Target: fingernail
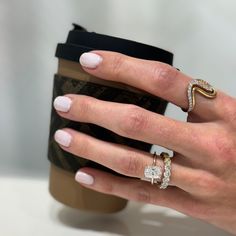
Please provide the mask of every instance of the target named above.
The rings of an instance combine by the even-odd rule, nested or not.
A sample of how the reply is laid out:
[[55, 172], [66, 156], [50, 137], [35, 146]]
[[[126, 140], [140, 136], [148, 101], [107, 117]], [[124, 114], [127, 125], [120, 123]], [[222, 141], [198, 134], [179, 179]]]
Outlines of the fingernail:
[[71, 106], [72, 100], [69, 98], [65, 96], [60, 96], [56, 97], [53, 104], [55, 109], [62, 112], [68, 112]]
[[94, 178], [90, 175], [84, 172], [80, 171], [78, 171], [75, 176], [75, 180], [80, 183], [84, 184], [91, 185], [94, 183]]
[[102, 61], [102, 57], [97, 54], [93, 53], [83, 53], [80, 57], [79, 62], [80, 60], [80, 64], [84, 67], [93, 69], [97, 67]]
[[57, 130], [55, 133], [54, 137], [55, 141], [63, 146], [68, 147], [69, 147], [72, 139], [72, 136], [67, 132], [63, 130]]

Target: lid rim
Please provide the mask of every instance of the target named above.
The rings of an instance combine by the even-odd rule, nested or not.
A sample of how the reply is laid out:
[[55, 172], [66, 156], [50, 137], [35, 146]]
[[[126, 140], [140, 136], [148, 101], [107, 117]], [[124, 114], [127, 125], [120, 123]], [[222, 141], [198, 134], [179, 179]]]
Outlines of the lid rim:
[[121, 53], [129, 56], [138, 58], [142, 59], [160, 61], [172, 65], [173, 61], [174, 54], [161, 48], [130, 40], [111, 36], [83, 31], [73, 30], [69, 32], [66, 43], [58, 43], [56, 51], [56, 57], [69, 60], [78, 62], [80, 57], [82, 53], [91, 51], [96, 50], [100, 50], [111, 51]]

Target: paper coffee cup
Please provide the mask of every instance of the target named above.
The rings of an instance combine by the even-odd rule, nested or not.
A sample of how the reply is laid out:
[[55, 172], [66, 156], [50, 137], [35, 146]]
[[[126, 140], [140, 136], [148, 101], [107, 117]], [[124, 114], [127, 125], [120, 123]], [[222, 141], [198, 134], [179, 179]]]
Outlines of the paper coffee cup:
[[[168, 64], [172, 65], [173, 54], [162, 49], [128, 40], [84, 31], [77, 25], [74, 30], [70, 31], [66, 43], [62, 44], [58, 44], [56, 54], [59, 61], [58, 66], [58, 70], [54, 78], [52, 102], [56, 97], [71, 93], [74, 94], [81, 94], [95, 97], [101, 100], [123, 103], [135, 104], [146, 109], [163, 115], [166, 108], [167, 102], [162, 99], [130, 86], [121, 83], [103, 80], [90, 75], [83, 70], [79, 63], [79, 58], [82, 53], [94, 50], [106, 50], [118, 52], [131, 56], [144, 59], [161, 61]], [[147, 143], [123, 137], [96, 125], [71, 121], [60, 117], [52, 106], [48, 150], [48, 159], [50, 162], [50, 169], [49, 190], [51, 194], [57, 201], [74, 208], [91, 211], [107, 213], [117, 212], [125, 208], [127, 200], [111, 195], [96, 192], [92, 190], [85, 188], [75, 181], [74, 177], [76, 172], [82, 167], [92, 167], [118, 175], [121, 175], [99, 164], [81, 157], [75, 156], [61, 149], [54, 139], [55, 130], [67, 127], [83, 132], [96, 138], [106, 141], [126, 145], [138, 149], [149, 152], [152, 145]]]

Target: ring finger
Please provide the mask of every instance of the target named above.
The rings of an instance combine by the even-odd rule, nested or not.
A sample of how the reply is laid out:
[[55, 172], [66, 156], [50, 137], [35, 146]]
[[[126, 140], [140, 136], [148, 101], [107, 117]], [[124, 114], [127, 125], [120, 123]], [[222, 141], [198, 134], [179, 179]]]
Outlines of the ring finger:
[[[73, 154], [93, 161], [103, 165], [123, 175], [133, 177], [140, 178], [144, 178], [144, 170], [146, 166], [150, 166], [152, 163], [152, 154], [132, 148], [124, 145], [106, 142], [95, 138], [83, 133], [78, 132], [74, 130], [66, 128], [67, 129], [60, 130], [55, 133], [55, 140], [58, 142], [62, 149]], [[172, 174], [170, 184], [178, 187], [188, 192], [194, 193], [199, 191], [199, 187], [197, 183], [200, 183], [201, 179], [201, 176], [204, 176], [204, 182], [207, 176], [202, 170], [196, 170], [176, 164], [174, 160], [178, 160], [178, 156], [175, 156], [172, 162]], [[163, 168], [163, 161], [158, 157], [156, 165]]]

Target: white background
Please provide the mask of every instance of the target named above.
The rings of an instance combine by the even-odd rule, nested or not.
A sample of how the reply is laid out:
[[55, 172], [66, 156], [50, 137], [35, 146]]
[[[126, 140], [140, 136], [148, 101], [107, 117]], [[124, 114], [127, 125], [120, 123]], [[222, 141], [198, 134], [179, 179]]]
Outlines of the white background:
[[[207, 80], [217, 87], [236, 97], [236, 84], [235, 80], [236, 68], [236, 30], [236, 2], [232, 0], [168, 0], [101, 0], [97, 1], [93, 0], [0, 0], [0, 129], [0, 172], [1, 176], [0, 189], [5, 194], [0, 194], [0, 202], [1, 206], [0, 223], [4, 217], [6, 223], [0, 230], [1, 235], [15, 235], [10, 229], [21, 235], [31, 235], [30, 226], [32, 229], [46, 218], [48, 227], [42, 226], [40, 233], [44, 234], [57, 231], [61, 226], [55, 227], [54, 222], [48, 213], [48, 209], [56, 204], [47, 193], [48, 162], [46, 156], [50, 114], [52, 83], [53, 76], [57, 66], [57, 61], [54, 57], [56, 43], [64, 42], [73, 22], [81, 24], [89, 30], [97, 32], [130, 39], [160, 47], [171, 51], [175, 54], [174, 65], [190, 75]], [[170, 217], [170, 223], [162, 235], [168, 235], [168, 228], [181, 235], [196, 235], [192, 232], [213, 235], [225, 235], [220, 231], [188, 218], [181, 222], [181, 216], [177, 223]], [[143, 214], [133, 214], [126, 210], [128, 217], [135, 217], [133, 221], [134, 226], [129, 233], [123, 231], [114, 232], [123, 235], [156, 235], [160, 229], [158, 223], [152, 228], [134, 223]], [[177, 108], [173, 106], [168, 106], [167, 115], [178, 119], [185, 119], [185, 115]], [[32, 194], [26, 191], [34, 191], [40, 195], [45, 194], [42, 198], [37, 199], [37, 195], [22, 207], [18, 201], [22, 198], [26, 198]], [[38, 215], [40, 222], [34, 220], [30, 213], [23, 216], [17, 215], [28, 206], [31, 211], [44, 213]], [[20, 217], [28, 227], [22, 228], [12, 227]], [[63, 232], [71, 231], [70, 224], [68, 224]], [[79, 235], [79, 223], [74, 231]], [[109, 231], [112, 227], [104, 225], [104, 229]], [[157, 220], [162, 221], [161, 215], [157, 213]], [[4, 216], [11, 211], [10, 218]], [[98, 230], [95, 226], [93, 235]], [[159, 210], [153, 206], [148, 208]], [[51, 232], [50, 224], [54, 225]], [[54, 218], [58, 214], [54, 211]], [[192, 228], [193, 232], [186, 230]]]

